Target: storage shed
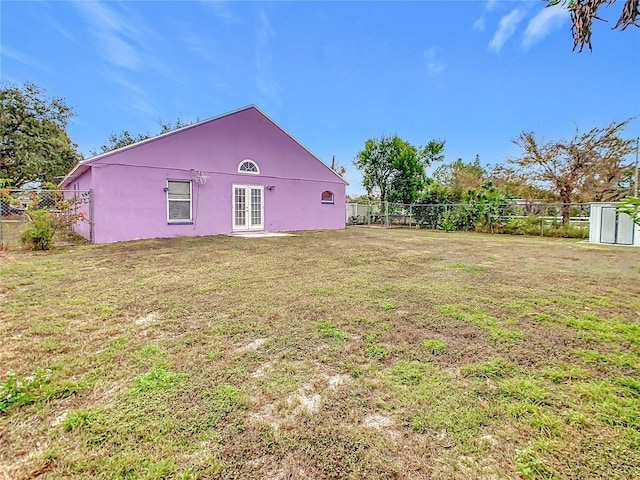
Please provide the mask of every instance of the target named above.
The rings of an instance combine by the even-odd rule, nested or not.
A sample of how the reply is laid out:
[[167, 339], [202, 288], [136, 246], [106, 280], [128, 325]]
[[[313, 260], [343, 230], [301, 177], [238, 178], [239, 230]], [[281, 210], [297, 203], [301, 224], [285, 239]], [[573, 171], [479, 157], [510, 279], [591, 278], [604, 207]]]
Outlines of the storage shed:
[[640, 226], [634, 224], [630, 216], [626, 214], [618, 212], [616, 207], [617, 203], [592, 203], [590, 206], [590, 225], [589, 242], [593, 243], [608, 244], [629, 245], [640, 246]]

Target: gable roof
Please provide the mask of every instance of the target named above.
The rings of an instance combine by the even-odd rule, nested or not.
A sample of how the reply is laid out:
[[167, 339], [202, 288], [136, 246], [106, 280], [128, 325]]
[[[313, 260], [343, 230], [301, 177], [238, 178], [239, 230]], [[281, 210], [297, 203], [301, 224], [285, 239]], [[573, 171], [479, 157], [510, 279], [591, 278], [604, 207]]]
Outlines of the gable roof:
[[190, 129], [209, 123], [214, 122], [219, 119], [239, 113], [247, 110], [254, 109], [298, 145], [323, 166], [330, 171], [341, 181], [348, 186], [348, 182], [327, 165], [319, 158], [256, 106], [252, 104], [242, 108], [229, 112], [201, 121], [142, 140], [108, 152], [103, 153], [81, 161], [67, 174], [58, 185], [63, 188], [88, 170], [94, 162], [104, 159], [124, 151], [138, 147], [181, 132]]

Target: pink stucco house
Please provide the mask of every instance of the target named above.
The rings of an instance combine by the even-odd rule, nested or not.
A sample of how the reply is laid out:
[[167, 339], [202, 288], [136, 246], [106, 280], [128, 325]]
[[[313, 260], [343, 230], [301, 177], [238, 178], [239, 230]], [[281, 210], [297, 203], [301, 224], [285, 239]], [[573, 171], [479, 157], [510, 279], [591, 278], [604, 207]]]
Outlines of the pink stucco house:
[[[342, 229], [345, 225], [345, 181], [256, 107], [250, 106], [157, 136], [80, 162], [64, 179], [59, 186], [68, 191], [92, 191], [93, 242], [100, 243], [159, 237], [208, 235], [246, 231], [287, 231], [317, 229]], [[77, 227], [80, 234], [88, 238], [91, 230], [81, 222]]]

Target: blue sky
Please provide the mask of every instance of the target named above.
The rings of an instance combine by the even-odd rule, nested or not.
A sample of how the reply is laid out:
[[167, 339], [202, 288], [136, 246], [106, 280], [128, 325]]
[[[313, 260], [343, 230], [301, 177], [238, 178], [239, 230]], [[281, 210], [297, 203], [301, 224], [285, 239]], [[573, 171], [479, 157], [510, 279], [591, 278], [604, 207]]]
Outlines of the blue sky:
[[[543, 1], [476, 1], [348, 2], [147, 1], [123, 2], [1, 1], [1, 80], [12, 83], [31, 81], [47, 89], [50, 95], [64, 97], [77, 114], [68, 133], [84, 155], [104, 144], [111, 132], [158, 132], [158, 121], [206, 119], [253, 103], [328, 164], [334, 154], [338, 163], [347, 166], [348, 193], [361, 193], [360, 176], [351, 162], [367, 138], [396, 133], [417, 146], [436, 138], [446, 139], [445, 159], [472, 161], [477, 153], [485, 164], [499, 163], [519, 154], [511, 140], [524, 130], [533, 131], [547, 139], [571, 137], [577, 127], [583, 130], [640, 114], [640, 30], [633, 27], [624, 32], [610, 31], [621, 6], [620, 0], [602, 13], [609, 23], [597, 22], [593, 33], [593, 52], [573, 53], [568, 13], [560, 8], [545, 9]], [[628, 137], [640, 136], [640, 118], [625, 131]]]

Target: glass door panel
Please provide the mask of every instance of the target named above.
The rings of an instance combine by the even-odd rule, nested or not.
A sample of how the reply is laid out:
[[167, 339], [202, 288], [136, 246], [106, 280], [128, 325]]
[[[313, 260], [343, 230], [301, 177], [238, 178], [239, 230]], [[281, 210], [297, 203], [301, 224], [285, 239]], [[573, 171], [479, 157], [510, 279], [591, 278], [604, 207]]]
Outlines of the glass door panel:
[[263, 209], [262, 194], [263, 192], [262, 187], [251, 187], [250, 190], [251, 205], [250, 214], [250, 223], [249, 228], [263, 228]]
[[247, 228], [246, 201], [246, 188], [244, 187], [234, 186], [234, 229], [239, 228], [237, 229]]
[[264, 226], [264, 186], [233, 185], [233, 230], [262, 230]]

